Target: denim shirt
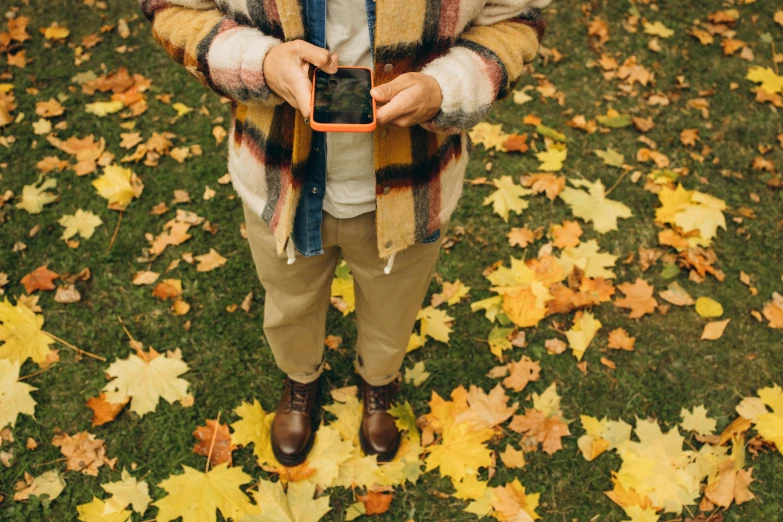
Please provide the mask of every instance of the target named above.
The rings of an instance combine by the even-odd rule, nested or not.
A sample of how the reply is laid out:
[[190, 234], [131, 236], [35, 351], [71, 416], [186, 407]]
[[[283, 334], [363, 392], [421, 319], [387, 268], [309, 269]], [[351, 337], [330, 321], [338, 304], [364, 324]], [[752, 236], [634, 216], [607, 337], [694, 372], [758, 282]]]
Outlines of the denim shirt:
[[[321, 234], [322, 212], [326, 181], [326, 137], [324, 132], [312, 131], [312, 147], [307, 172], [307, 179], [302, 187], [302, 191], [295, 214], [292, 237], [296, 249], [305, 256], [312, 256], [324, 253]], [[326, 0], [303, 0], [306, 36], [308, 41], [314, 45], [326, 48]], [[370, 36], [371, 51], [374, 59], [375, 0], [365, 0]], [[437, 230], [419, 242], [428, 244], [440, 238], [440, 230]]]

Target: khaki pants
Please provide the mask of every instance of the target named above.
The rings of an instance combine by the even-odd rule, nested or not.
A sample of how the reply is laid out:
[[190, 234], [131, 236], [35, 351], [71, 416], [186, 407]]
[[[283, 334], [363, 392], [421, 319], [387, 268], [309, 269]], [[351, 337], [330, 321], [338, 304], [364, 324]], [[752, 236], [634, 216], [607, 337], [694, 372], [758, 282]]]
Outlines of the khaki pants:
[[[331, 285], [341, 252], [354, 278], [358, 337], [355, 349], [359, 372], [368, 383], [375, 386], [383, 385], [398, 377], [417, 315], [425, 296], [439, 256], [441, 239], [429, 243], [417, 243], [396, 254], [391, 272], [387, 275], [384, 270], [387, 260], [379, 258], [376, 244], [375, 211], [344, 219], [337, 218], [324, 211], [321, 231], [324, 254], [305, 256], [296, 251], [294, 263], [288, 265], [286, 253], [276, 255], [275, 241], [267, 224], [245, 206], [245, 215], [248, 238], [257, 272], [265, 291], [264, 330], [278, 367], [292, 379], [304, 383], [314, 381], [323, 372], [324, 362], [326, 312], [330, 305]], [[441, 238], [445, 235], [448, 223], [441, 228]]]

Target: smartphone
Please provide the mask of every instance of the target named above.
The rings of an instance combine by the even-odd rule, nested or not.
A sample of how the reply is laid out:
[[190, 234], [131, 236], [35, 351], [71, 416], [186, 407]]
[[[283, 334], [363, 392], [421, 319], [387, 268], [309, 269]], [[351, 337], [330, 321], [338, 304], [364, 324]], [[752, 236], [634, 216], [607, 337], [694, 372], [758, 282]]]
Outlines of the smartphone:
[[372, 132], [376, 127], [376, 104], [369, 91], [373, 86], [373, 72], [370, 68], [355, 66], [339, 66], [335, 74], [329, 74], [317, 68], [313, 71], [311, 102], [312, 111], [310, 123], [313, 130], [327, 132]]

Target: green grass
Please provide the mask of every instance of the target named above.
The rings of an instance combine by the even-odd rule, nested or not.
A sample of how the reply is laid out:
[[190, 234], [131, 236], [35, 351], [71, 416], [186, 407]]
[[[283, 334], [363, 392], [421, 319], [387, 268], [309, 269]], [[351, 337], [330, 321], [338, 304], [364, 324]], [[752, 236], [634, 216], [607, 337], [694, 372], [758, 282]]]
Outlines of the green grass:
[[[118, 219], [89, 184], [94, 175], [78, 178], [71, 169], [56, 175], [60, 200], [33, 216], [8, 204], [0, 210], [2, 241], [0, 271], [9, 273], [6, 296], [23, 293], [20, 278], [42, 264], [63, 275], [89, 267], [93, 278], [76, 286], [84, 298], [77, 304], [57, 304], [53, 292], [40, 294], [46, 330], [111, 361], [129, 356], [129, 345], [117, 317], [121, 317], [135, 338], [159, 351], [180, 347], [191, 370], [185, 375], [197, 400], [191, 409], [160, 403], [156, 412], [141, 418], [125, 411], [111, 424], [92, 429], [86, 401], [100, 393], [107, 364], [61, 349], [61, 363], [28, 381], [37, 388], [35, 419], [23, 415], [14, 429], [13, 464], [0, 469], [0, 521], [75, 521], [77, 506], [103, 494], [100, 485], [120, 476], [103, 466], [97, 478], [66, 472], [67, 489], [47, 510], [35, 503], [12, 502], [13, 486], [26, 471], [35, 475], [63, 465], [50, 441], [56, 433], [88, 430], [106, 441], [109, 457], [118, 457], [117, 470], [135, 465], [135, 475], [147, 474], [154, 499], [165, 493], [155, 485], [185, 465], [202, 468], [205, 459], [192, 452], [194, 429], [222, 411], [222, 419], [237, 420], [232, 411], [242, 400], [259, 399], [266, 410], [274, 409], [282, 381], [263, 335], [263, 290], [256, 278], [248, 246], [239, 231], [243, 219], [239, 198], [215, 180], [226, 172], [225, 145], [216, 146], [211, 134], [213, 117], [229, 118], [227, 108], [154, 44], [133, 0], [110, 1], [108, 10], [91, 10], [76, 2], [11, 0], [10, 5], [32, 19], [26, 55], [33, 60], [24, 70], [10, 68], [17, 104], [25, 119], [2, 130], [18, 140], [9, 148], [0, 148], [0, 192], [10, 189], [17, 195], [38, 177], [34, 163], [49, 155], [65, 156], [32, 132], [36, 103], [64, 92], [68, 129], [57, 133], [62, 138], [92, 134], [106, 139], [107, 149], [121, 158], [119, 116], [99, 118], [83, 112], [84, 104], [107, 96], [85, 97], [69, 80], [76, 72], [112, 70], [122, 65], [153, 80], [148, 111], [136, 120], [143, 137], [170, 130], [186, 145], [201, 144], [205, 154], [181, 164], [164, 157], [157, 168], [134, 165], [146, 188], [124, 214], [114, 245], [106, 251]], [[576, 113], [592, 119], [611, 108], [653, 118], [657, 126], [647, 134], [677, 166], [691, 169], [683, 184], [724, 199], [731, 208], [752, 207], [758, 218], [730, 223], [713, 244], [726, 280], [691, 283], [684, 272], [675, 279], [694, 296], [709, 296], [721, 302], [731, 322], [724, 337], [714, 342], [699, 341], [703, 322], [690, 307], [633, 320], [609, 303], [593, 310], [604, 327], [585, 355], [589, 371], [583, 376], [571, 355], [549, 356], [542, 343], [555, 335], [554, 322], [570, 327], [570, 316], [555, 316], [526, 331], [529, 347], [512, 352], [514, 360], [524, 353], [542, 362], [542, 378], [511, 398], [529, 406], [528, 396], [556, 381], [573, 434], [556, 454], [528, 453], [528, 465], [517, 473], [498, 467], [497, 485], [518, 476], [529, 491], [542, 493], [539, 513], [548, 521], [624, 520], [621, 511], [602, 492], [611, 488], [610, 475], [621, 463], [612, 452], [588, 464], [576, 448], [580, 414], [623, 419], [652, 416], [668, 428], [680, 421], [679, 409], [704, 403], [722, 430], [734, 417], [739, 399], [783, 379], [783, 336], [750, 316], [783, 287], [783, 249], [780, 245], [783, 195], [765, 186], [769, 176], [749, 168], [760, 144], [773, 146], [767, 157], [783, 170], [783, 153], [774, 136], [783, 133], [783, 119], [769, 104], [757, 104], [745, 78], [749, 65], [772, 65], [772, 49], [759, 35], [769, 32], [783, 49], [783, 28], [774, 23], [771, 1], [742, 6], [736, 37], [747, 42], [756, 55], [754, 63], [723, 55], [718, 43], [704, 48], [685, 31], [719, 6], [672, 0], [638, 6], [642, 15], [677, 31], [656, 54], [646, 49], [647, 35], [627, 33], [620, 25], [632, 3], [613, 2], [592, 12], [609, 21], [611, 38], [603, 50], [622, 61], [632, 54], [655, 74], [655, 86], [637, 86], [630, 96], [585, 63], [601, 56], [588, 45], [586, 20], [575, 5], [560, 4], [550, 13], [545, 43], [566, 55], [560, 63], [535, 63], [535, 72], [546, 75], [566, 96], [565, 105], [537, 100], [519, 107], [509, 99], [496, 104], [489, 119], [509, 132], [532, 132], [521, 118], [531, 112], [570, 137], [563, 174], [614, 183], [620, 171], [603, 165], [591, 150], [612, 147], [644, 175], [654, 167], [635, 162], [638, 132], [631, 127], [588, 135], [564, 125]], [[522, 256], [522, 250], [509, 246], [505, 236], [512, 226], [546, 227], [572, 217], [564, 203], [535, 196], [522, 216], [512, 215], [507, 224], [481, 204], [491, 187], [467, 185], [450, 227], [465, 226], [466, 237], [440, 259], [437, 272], [448, 282], [458, 278], [470, 287], [473, 301], [493, 295], [481, 271], [496, 260]], [[215, 236], [197, 227], [188, 243], [168, 249], [150, 268], [159, 272], [183, 253], [205, 254], [212, 246], [229, 259], [224, 267], [202, 275], [185, 262], [166, 276], [181, 279], [191, 312], [178, 318], [146, 288], [130, 285], [132, 274], [149, 266], [138, 260], [147, 244], [145, 233], [157, 235], [174, 211], [158, 217], [147, 213], [157, 202], [171, 200], [175, 189], [187, 190], [195, 202], [181, 206], [209, 219], [219, 229]], [[403, 395], [420, 415], [433, 389], [445, 397], [457, 385], [495, 386], [484, 374], [497, 363], [483, 342], [492, 326], [464, 302], [447, 310], [456, 319], [449, 346], [432, 341], [408, 357], [406, 366], [424, 359], [432, 376], [421, 388], [405, 387]], [[657, 247], [657, 228], [653, 222], [658, 197], [625, 178], [610, 196], [633, 208], [634, 218], [620, 221], [619, 230], [599, 236], [586, 224], [583, 239], [598, 239], [603, 249], [624, 258], [641, 247]], [[398, 491], [390, 511], [377, 520], [456, 521], [476, 519], [462, 511], [464, 502], [432, 494], [452, 491], [449, 482], [430, 472], [415, 486]], [[783, 520], [783, 462], [778, 452], [753, 460], [755, 501], [727, 510], [723, 520]], [[356, 336], [354, 318], [329, 309], [327, 333], [342, 336], [346, 352], [329, 352], [328, 383], [335, 388], [354, 383], [351, 348]], [[491, 154], [477, 146], [468, 169], [468, 178], [535, 172], [539, 163], [532, 154]], [[96, 212], [106, 224], [74, 251], [63, 245], [58, 218], [79, 208]], [[81, 66], [73, 66], [73, 47], [86, 35], [123, 16], [130, 20], [131, 36], [127, 41], [110, 31]], [[636, 352], [608, 354], [619, 366], [613, 372], [598, 362], [606, 352], [606, 332], [621, 326], [637, 337]], [[662, 277], [660, 263], [644, 273], [636, 262], [617, 265], [618, 283], [643, 277], [660, 290], [671, 280]], [[678, 137], [684, 128], [700, 128], [701, 143], [715, 150], [702, 165], [692, 159]], [[193, 112], [170, 125], [174, 110], [153, 98], [161, 92], [193, 108], [207, 107], [210, 117]], [[72, 30], [66, 44], [45, 44], [37, 28], [60, 21]], [[333, 490], [328, 521], [341, 520], [346, 506], [354, 501], [349, 490]], [[235, 462], [256, 478], [264, 476], [247, 448], [235, 452]], [[649, 107], [641, 96], [656, 92], [680, 95], [667, 107]], [[255, 294], [250, 313], [225, 311], [227, 305], [240, 302], [250, 290]], [[703, 95], [711, 102], [707, 120], [685, 103]], [[750, 274], [759, 295], [753, 296], [739, 280], [740, 270]], [[201, 201], [205, 184], [218, 191], [212, 201]], [[721, 176], [721, 168], [743, 173], [743, 180]], [[23, 449], [28, 436], [41, 444], [34, 452]], [[684, 75], [691, 87], [677, 89], [677, 75]], [[20, 254], [11, 251], [17, 240], [28, 245]], [[121, 55], [113, 50], [124, 43], [133, 50]], [[28, 361], [21, 374], [34, 373], [36, 366]], [[42, 228], [34, 237], [27, 234], [37, 224]], [[537, 83], [529, 75], [518, 86]], [[441, 290], [433, 279], [429, 293]], [[39, 95], [25, 94], [34, 85]]]

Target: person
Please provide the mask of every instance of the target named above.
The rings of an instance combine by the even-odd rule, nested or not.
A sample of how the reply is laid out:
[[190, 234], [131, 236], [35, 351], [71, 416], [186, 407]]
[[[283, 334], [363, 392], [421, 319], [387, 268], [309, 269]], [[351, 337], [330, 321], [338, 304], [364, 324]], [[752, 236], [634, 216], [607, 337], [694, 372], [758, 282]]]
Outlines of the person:
[[[139, 0], [157, 42], [203, 84], [231, 100], [228, 162], [232, 183], [242, 200], [252, 256], [265, 293], [263, 328], [278, 367], [285, 373], [283, 389], [271, 429], [271, 446], [279, 462], [290, 467], [305, 461], [319, 423], [318, 407], [324, 363], [325, 322], [334, 270], [341, 254], [354, 276], [358, 336], [355, 348], [363, 410], [359, 434], [363, 451], [383, 462], [394, 458], [401, 439], [393, 417], [387, 411], [400, 389], [400, 369], [415, 322], [439, 256], [441, 240], [460, 196], [471, 144], [466, 131], [484, 118], [495, 101], [508, 96], [520, 79], [524, 66], [535, 58], [546, 25], [540, 13], [550, 0], [169, 0]], [[332, 74], [340, 64], [372, 67], [376, 86], [370, 92], [378, 104], [376, 129], [370, 133], [324, 133], [312, 131], [309, 125], [312, 66]]]

